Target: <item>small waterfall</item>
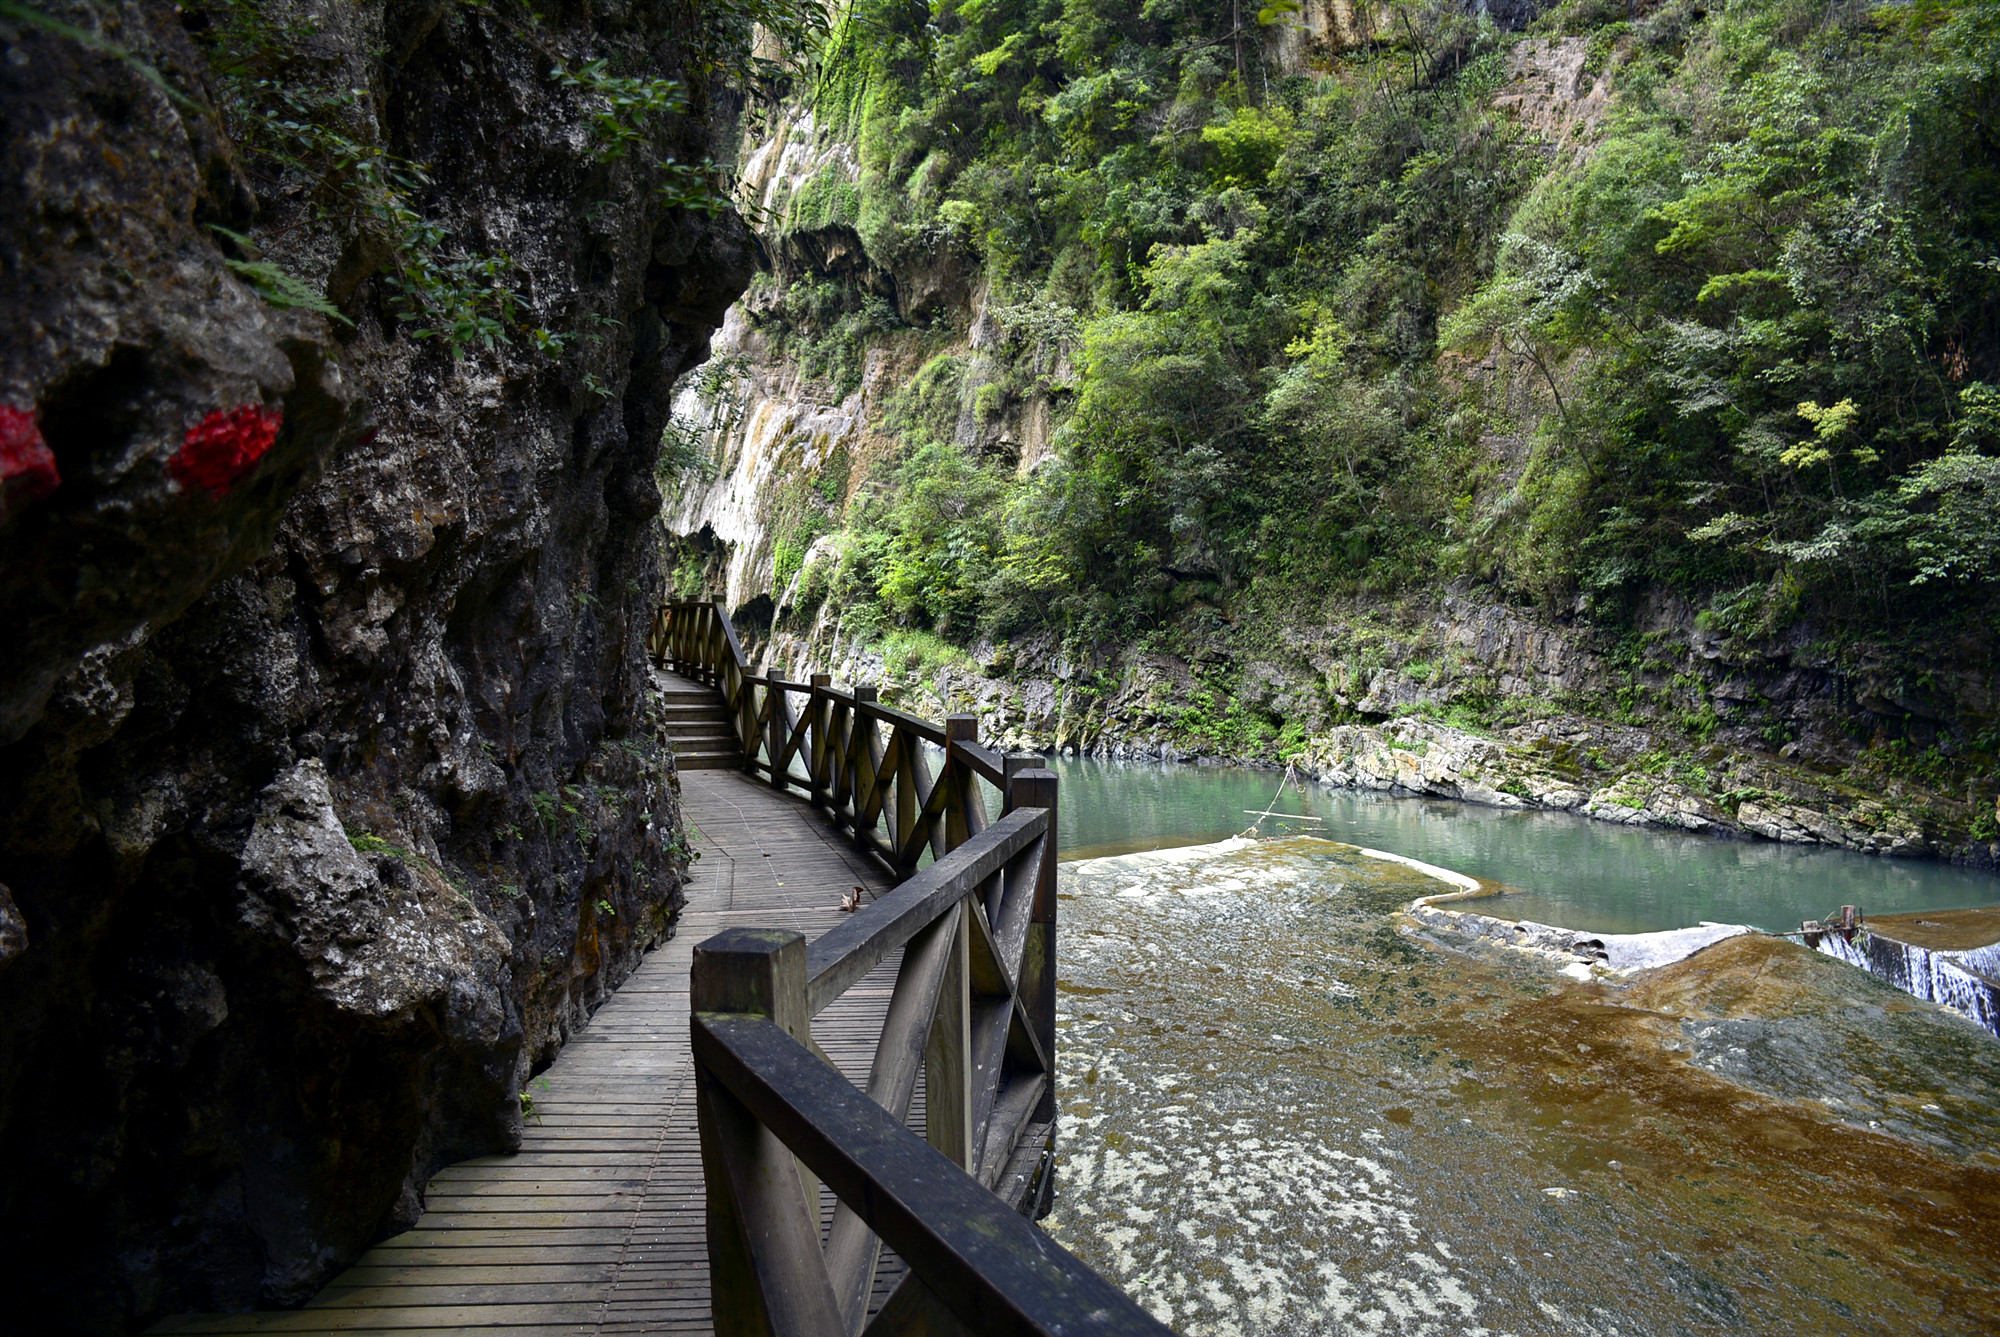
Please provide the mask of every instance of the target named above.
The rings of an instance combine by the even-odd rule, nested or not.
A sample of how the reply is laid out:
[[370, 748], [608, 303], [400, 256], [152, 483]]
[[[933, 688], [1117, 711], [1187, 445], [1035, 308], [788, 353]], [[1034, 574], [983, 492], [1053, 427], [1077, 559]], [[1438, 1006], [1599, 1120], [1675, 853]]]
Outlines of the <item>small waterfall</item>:
[[1917, 998], [1941, 1004], [1967, 1016], [1988, 1031], [2000, 1036], [2000, 943], [1959, 951], [1933, 950], [1915, 946], [1863, 928], [1855, 931], [1851, 940], [1838, 931], [1805, 934], [1806, 944], [1877, 976]]

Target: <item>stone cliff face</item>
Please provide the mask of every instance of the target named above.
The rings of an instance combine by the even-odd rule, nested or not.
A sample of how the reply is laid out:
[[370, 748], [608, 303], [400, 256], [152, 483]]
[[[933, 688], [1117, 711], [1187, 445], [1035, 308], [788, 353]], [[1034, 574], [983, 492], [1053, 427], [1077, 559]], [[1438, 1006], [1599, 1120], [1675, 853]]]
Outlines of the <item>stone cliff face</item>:
[[[1694, 610], [1662, 592], [1628, 629], [1594, 628], [1583, 608], [1529, 610], [1460, 590], [1418, 592], [1250, 641], [1217, 610], [1197, 608], [1155, 636], [1156, 648], [1062, 645], [1056, 632], [1016, 633], [1016, 642], [898, 654], [894, 628], [855, 625], [824, 591], [838, 579], [841, 516], [860, 491], [887, 488], [906, 444], [895, 431], [897, 404], [941, 360], [955, 365], [943, 418], [957, 447], [1026, 473], [1047, 458], [1063, 411], [1075, 332], [1035, 328], [1036, 311], [998, 308], [942, 237], [929, 258], [880, 268], [823, 204], [862, 181], [853, 148], [800, 112], [779, 116], [744, 146], [745, 177], [771, 226], [769, 273], [732, 309], [716, 347], [729, 374], [682, 388], [676, 413], [702, 454], [667, 511], [677, 592], [722, 597], [751, 649], [789, 677], [819, 671], [882, 685], [922, 712], [977, 710], [987, 734], [1015, 745], [1155, 757], [1283, 758], [1332, 783], [1578, 812], [1594, 818], [1900, 855], [1935, 855], [1990, 866], [2000, 855], [1993, 775], [1942, 791], [1914, 766], [1884, 769], [1882, 757], [1913, 761], [1943, 734], [1978, 735], [2000, 712], [2000, 684], [1981, 641], [1944, 632], [1927, 652], [1814, 645], [1803, 632], [1779, 644], [1735, 645], [1698, 625]], [[1561, 162], [1589, 156], [1612, 96], [1585, 37], [1549, 37], [1513, 43], [1492, 105]], [[1316, 0], [1264, 34], [1281, 68], [1299, 69], [1370, 38], [1367, 8]], [[1446, 374], [1479, 381], [1500, 404], [1538, 392], [1527, 371], [1496, 354], [1480, 365], [1443, 355]], [[899, 328], [861, 340], [843, 379], [823, 350], [856, 322], [862, 294], [893, 305]], [[1484, 505], [1494, 505], [1521, 474], [1522, 439], [1488, 435]], [[1511, 29], [1533, 17], [1534, 4], [1467, 5]], [[848, 307], [815, 311], [785, 294], [845, 291]]]
[[[851, 226], [805, 220], [814, 197], [857, 184], [861, 172], [850, 145], [818, 125], [810, 112], [790, 108], [745, 138], [742, 189], [765, 220], [766, 274], [729, 312], [713, 343], [717, 376], [691, 379], [677, 393], [673, 414], [704, 460], [679, 476], [665, 516], [684, 594], [710, 587], [766, 625], [795, 602], [793, 584], [804, 570], [832, 556], [815, 519], [832, 520], [867, 480], [872, 467], [892, 462], [901, 442], [881, 421], [893, 398], [935, 359], [960, 363], [954, 441], [1031, 471], [1050, 452], [1055, 408], [1048, 393], [1011, 394], [976, 410], [982, 388], [998, 384], [1021, 351], [988, 310], [989, 287], [973, 275], [971, 257], [949, 243], [893, 271], [874, 265]], [[781, 308], [785, 287], [829, 280], [887, 303], [904, 329], [924, 331], [923, 338], [873, 342], [847, 381], [809, 366], [783, 339], [819, 332]], [[1053, 358], [1039, 369], [1061, 381], [1069, 367]], [[819, 500], [800, 497], [808, 482]]]
[[1995, 711], [1993, 680], [1980, 671], [1977, 647], [1940, 645], [1935, 662], [1956, 665], [1918, 695], [1890, 660], [1838, 659], [1811, 645], [1777, 646], [1752, 655], [1705, 637], [1684, 605], [1655, 607], [1639, 649], [1585, 625], [1448, 593], [1433, 603], [1362, 607], [1327, 625], [1292, 628], [1281, 644], [1243, 647], [1221, 626], [1180, 628], [1180, 653], [1062, 646], [1051, 636], [973, 646], [971, 655], [929, 667], [899, 664], [866, 638], [843, 633], [834, 609], [778, 627], [756, 644], [771, 668], [794, 680], [816, 670], [883, 686], [883, 699], [921, 713], [976, 712], [985, 736], [1010, 746], [1142, 759], [1233, 760], [1295, 765], [1304, 776], [1343, 786], [1446, 797], [1501, 807], [1558, 809], [1601, 820], [1996, 867], [2000, 846], [1990, 835], [1997, 803], [1991, 778], [1954, 793], [1882, 768], [1870, 732], [1895, 727], [1915, 737]]
[[[0, 140], [9, 203], [0, 230], [0, 949], [0, 1274], [10, 1330], [112, 1333], [170, 1312], [296, 1304], [373, 1240], [412, 1221], [434, 1168], [518, 1140], [522, 1084], [670, 926], [684, 866], [670, 754], [648, 720], [643, 639], [659, 588], [655, 464], [674, 378], [696, 362], [751, 269], [741, 224], [671, 204], [658, 163], [701, 159], [719, 114], [688, 65], [699, 16], [671, 5], [459, 6], [403, 0], [335, 6], [72, 2], [1, 15]], [[678, 79], [683, 99], [606, 153], [589, 84], [554, 77], [602, 59], [610, 71]]]

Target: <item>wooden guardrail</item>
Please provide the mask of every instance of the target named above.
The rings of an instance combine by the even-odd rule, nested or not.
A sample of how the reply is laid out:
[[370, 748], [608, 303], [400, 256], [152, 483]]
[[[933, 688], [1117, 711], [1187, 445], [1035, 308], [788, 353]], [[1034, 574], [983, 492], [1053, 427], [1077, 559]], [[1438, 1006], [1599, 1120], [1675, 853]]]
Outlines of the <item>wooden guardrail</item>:
[[[823, 674], [802, 685], [751, 673], [720, 605], [684, 602], [661, 609], [648, 643], [655, 657], [723, 692], [750, 774], [803, 793], [901, 884], [810, 945], [794, 931], [734, 928], [696, 947], [691, 998], [714, 1317], [718, 1337], [894, 1337], [899, 1334], [1165, 1334], [1168, 1330], [1025, 1219], [1046, 1210], [1053, 1174], [1057, 780], [1031, 757], [1004, 757], [977, 744], [976, 719], [954, 715], [944, 728], [882, 706], [868, 687], [840, 693]], [[898, 949], [903, 955], [864, 1093], [842, 1076], [812, 1044], [811, 1019]], [[885, 1242], [908, 1264], [904, 1279], [871, 1323], [868, 1305]], [[920, 1068], [924, 1079], [926, 1137], [905, 1128]], [[818, 1183], [837, 1199], [822, 1236]], [[1000, 790], [1002, 814], [989, 822], [985, 785]]]
[[[835, 691], [827, 674], [815, 674], [807, 684], [751, 674], [727, 614], [717, 603], [668, 604], [659, 611], [649, 641], [654, 656], [687, 677], [721, 690], [748, 770], [779, 788], [803, 791], [891, 875], [899, 880], [915, 872], [927, 850], [935, 859], [985, 827], [986, 813], [978, 780], [1005, 794], [1012, 772], [1040, 765], [1037, 756], [1008, 757], [978, 744], [976, 716], [955, 714], [939, 725], [880, 704], [875, 687]], [[934, 776], [926, 743], [939, 750], [942, 771]]]

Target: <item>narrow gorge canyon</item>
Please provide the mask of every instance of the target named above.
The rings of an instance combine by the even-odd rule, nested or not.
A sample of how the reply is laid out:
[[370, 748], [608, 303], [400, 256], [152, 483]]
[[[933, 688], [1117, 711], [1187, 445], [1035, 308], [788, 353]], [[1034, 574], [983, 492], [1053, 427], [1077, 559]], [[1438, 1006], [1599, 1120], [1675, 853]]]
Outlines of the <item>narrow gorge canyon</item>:
[[[677, 593], [721, 598], [772, 669], [873, 681], [921, 712], [973, 711], [1008, 744], [1109, 756], [1259, 761], [1339, 784], [1580, 813], [1602, 820], [1993, 867], [2000, 852], [2000, 785], [1992, 760], [1996, 689], [1991, 618], [1971, 609], [1916, 627], [1841, 629], [1827, 616], [1745, 630], [1692, 590], [1654, 579], [1608, 589], [1577, 579], [1530, 598], [1500, 573], [1536, 474], [1561, 456], [1546, 436], [1588, 384], [1590, 352], [1573, 353], [1557, 378], [1505, 334], [1471, 350], [1432, 344], [1410, 377], [1457, 399], [1450, 513], [1421, 523], [1458, 546], [1429, 568], [1369, 556], [1389, 522], [1360, 518], [1339, 575], [1308, 590], [1272, 573], [1319, 540], [1301, 531], [1248, 565], [1223, 555], [1200, 508], [1174, 502], [1165, 542], [1115, 526], [1093, 538], [1154, 554], [1134, 577], [1161, 590], [1139, 610], [1101, 615], [1131, 587], [1079, 590], [1085, 559], [1052, 556], [1039, 535], [1134, 512], [1138, 502], [1079, 496], [1080, 409], [1107, 375], [1105, 276], [1094, 290], [1072, 267], [1109, 242], [1031, 245], [983, 233], [990, 165], [976, 142], [889, 128], [899, 73], [857, 55], [850, 70], [748, 125], [739, 152], [745, 206], [762, 221], [769, 265], [725, 318], [712, 363], [679, 390], [670, 456], [680, 482], [666, 509]], [[1479, 11], [1470, 37], [1443, 21], [1429, 40], [1480, 76], [1462, 114], [1527, 158], [1514, 190], [1551, 192], [1622, 149], [1607, 127], [1634, 112], [1613, 91], [1659, 46], [1696, 62], [1698, 12], [1648, 4], [1618, 23], [1579, 9], [1512, 40], [1535, 10]], [[1312, 5], [1256, 34], [1265, 99], [1279, 125], [1305, 130], [1304, 88], [1348, 87], [1389, 37], [1343, 6]], [[1276, 211], [1310, 165], [1281, 150], [1259, 212], [1203, 214], [1202, 182], [1154, 258], [1278, 228]], [[1202, 104], [1185, 84], [1176, 103], [1143, 116], [1130, 133], [1176, 164], [1177, 117]], [[1012, 67], [968, 33], [954, 51], [976, 101]], [[907, 126], [923, 98], [965, 112], [920, 78], [898, 112]], [[1131, 297], [1149, 311], [1172, 302], [1142, 280]], [[1404, 503], [1387, 479], [1372, 504], [1379, 514]], [[1050, 192], [1041, 208], [1050, 228], [1068, 220]], [[1298, 486], [1328, 466], [1301, 454]], [[1242, 485], [1251, 465], [1207, 465]], [[1365, 441], [1380, 428], [1339, 418]], [[1213, 122], [1197, 141], [1221, 150]]]
[[[1090, 1121], [1167, 1087], [1114, 1080], [1120, 1054], [1174, 1032], [1217, 1072], [1155, 972], [1153, 933], [1232, 934], [1248, 978], [1290, 934], [1362, 982], [1273, 975], [1231, 1036], [1256, 1079], [1173, 1134], [1268, 1113], [1268, 1093], [1367, 1042], [1350, 1091], [1299, 1081], [1301, 1119], [1407, 1085], [1384, 1117], [1439, 1167], [1418, 1190], [1458, 1193], [1463, 1062], [1392, 1017], [1568, 1038], [1652, 984], [1536, 973], [1409, 916], [1426, 864], [1308, 840], [1117, 864], [1132, 847], [1236, 833], [1286, 778], [1457, 803], [1377, 803], [1382, 844], [1454, 821], [1511, 822], [1519, 846], [1625, 859], [1644, 840], [1682, 881], [1709, 876], [1687, 850], [1762, 849], [1771, 868], [1918, 859], [1955, 889], [2000, 866], [2000, 10], [1978, 0], [1278, 0], [1249, 7], [1148, 0], [0, 0], [0, 842], [0, 1330], [123, 1337], [175, 1315], [300, 1308], [369, 1248], [416, 1223], [440, 1168], [521, 1147], [540, 1075], [682, 919], [694, 854], [679, 768], [756, 762], [755, 703], [721, 627], [683, 682], [648, 659], [662, 605], [719, 601], [758, 674], [838, 677], [849, 714], [975, 715], [995, 785], [1038, 749], [1070, 784], [1115, 770], [1079, 758], [1247, 763], [1269, 772], [1174, 769], [1175, 801], [1108, 784], [1035, 820], [1105, 847], [1063, 874], [1084, 1002], [1047, 995], [1083, 1065], [1036, 1070]], [[1891, 1103], [1932, 1141], [1924, 1174], [1978, 1189], [1910, 1208], [1950, 1239], [1897, 1315], [1984, 1283], [1986, 1227], [1950, 1233], [1992, 1196], [1990, 1037], [1900, 993], [1848, 993], [1847, 967], [1732, 928], [1729, 949], [1687, 971], [1686, 1025], [1781, 1051], [1794, 1028], [1750, 1016], [1732, 968], [1790, 960], [1837, 1077], [1757, 1087], [1789, 1110], [1760, 1163], [1786, 1196], [1769, 1240], [1823, 1240], [1794, 1124], [1873, 1140], [1863, 1186], [1892, 1182], [1905, 1126], [1810, 1103], [1867, 1086], [1865, 1035], [1912, 1035]], [[1478, 1070], [1536, 1087], [1505, 1191], [1546, 1224], [1573, 1190], [1537, 1179], [1574, 1092], [1533, 1041]], [[1635, 1082], [1683, 1090], [1682, 1046], [1628, 1007], [1619, 1061], [1591, 1059], [1617, 1171]], [[1115, 1242], [1131, 1200], [1083, 1195], [1057, 1216], [1068, 1242], [1138, 1295], [1150, 1265]], [[1766, 1314], [1686, 1299], [1671, 1249], [1633, 1313]], [[1843, 1296], [1902, 1266], [1894, 1214], [1875, 1221]], [[1841, 940], [1828, 954], [1930, 980], [1934, 956]], [[1687, 1252], [1713, 1219], [1684, 1178], [1661, 1217]], [[898, 752], [910, 783], [963, 719]], [[1194, 868], [1226, 855], [1293, 894]], [[1953, 970], [1985, 971], [1991, 948], [1951, 946]], [[1696, 1101], [1674, 1123], [1727, 1142]], [[1723, 1073], [1701, 1095], [1747, 1110]], [[1479, 1264], [1506, 1291], [1516, 1258]]]

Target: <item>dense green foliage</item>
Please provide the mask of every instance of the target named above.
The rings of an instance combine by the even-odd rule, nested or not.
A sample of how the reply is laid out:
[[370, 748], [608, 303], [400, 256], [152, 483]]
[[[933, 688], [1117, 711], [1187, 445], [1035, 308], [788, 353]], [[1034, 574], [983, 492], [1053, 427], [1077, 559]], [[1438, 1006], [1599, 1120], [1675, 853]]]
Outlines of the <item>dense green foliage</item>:
[[1573, 420], [1550, 428], [1550, 443], [1576, 452], [1567, 475], [1552, 469], [1539, 509], [1548, 528], [1582, 552], [1572, 576], [1588, 587], [1618, 592], [1653, 580], [1709, 595], [1711, 619], [1729, 632], [1768, 633], [1805, 614], [1876, 625], [1986, 601], [1996, 569], [1990, 537], [2000, 516], [2000, 462], [1981, 452], [1999, 448], [2000, 300], [2000, 16], [1989, 5], [1857, 8], [1836, 23], [1809, 23], [1782, 5], [1748, 10], [1676, 59], [1634, 50], [1621, 73], [1622, 115], [1587, 167], [1545, 181], [1516, 214], [1498, 273], [1454, 319], [1449, 331], [1475, 338], [1483, 325], [1577, 368]]
[[[813, 95], [822, 130], [857, 146], [860, 182], [829, 169], [788, 202], [785, 227], [853, 229], [877, 267], [894, 272], [954, 248], [985, 276], [1007, 345], [999, 372], [943, 355], [907, 388], [890, 418], [904, 452], [849, 513], [846, 558], [831, 587], [899, 621], [956, 635], [1035, 624], [1086, 634], [1142, 632], [1193, 604], [1309, 612], [1324, 595], [1462, 579], [1549, 606], [1585, 599], [1610, 621], [1653, 588], [1679, 590], [1722, 632], [1756, 638], [1801, 625], [1878, 636], [1961, 616], [1988, 625], [2000, 547], [2000, 10], [1969, 0], [1884, 5], [1798, 0], [1573, 0], [1536, 21], [1535, 34], [1581, 38], [1614, 93], [1607, 116], [1576, 145], [1551, 146], [1495, 106], [1514, 36], [1452, 4], [1392, 3], [1372, 41], [1302, 72], [1280, 73], [1261, 24], [1294, 21], [1277, 5], [1232, 29], [1230, 8], [1171, 0], [857, 0], [832, 34]], [[815, 275], [763, 305], [774, 328], [850, 389], [867, 339], [934, 340], [859, 291]], [[996, 421], [1037, 396], [1054, 407], [1057, 452], [1023, 477], [1008, 454], [967, 443], [964, 420]]]

